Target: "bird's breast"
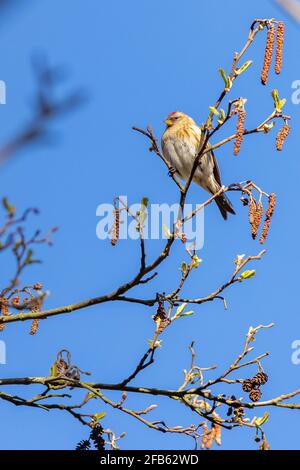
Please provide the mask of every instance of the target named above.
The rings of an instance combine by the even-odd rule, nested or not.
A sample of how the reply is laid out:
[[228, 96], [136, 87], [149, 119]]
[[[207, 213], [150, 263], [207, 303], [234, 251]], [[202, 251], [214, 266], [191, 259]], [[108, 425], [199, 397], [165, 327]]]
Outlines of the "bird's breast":
[[198, 135], [186, 129], [180, 129], [177, 131], [171, 133], [164, 138], [162, 143], [163, 147], [164, 156], [178, 172], [183, 179], [188, 179], [191, 172], [194, 160], [199, 148], [199, 143], [200, 139]]

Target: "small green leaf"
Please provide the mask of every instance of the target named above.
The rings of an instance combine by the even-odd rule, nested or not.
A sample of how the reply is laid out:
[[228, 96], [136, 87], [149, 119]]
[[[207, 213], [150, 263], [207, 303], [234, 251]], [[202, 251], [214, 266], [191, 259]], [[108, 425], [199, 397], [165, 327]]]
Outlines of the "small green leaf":
[[220, 119], [218, 121], [219, 124], [222, 124], [224, 121], [226, 117], [224, 109], [221, 108], [220, 111]]
[[186, 303], [182, 303], [177, 309], [175, 315], [175, 317], [179, 317], [183, 311], [187, 304]]
[[101, 420], [102, 419], [106, 416], [106, 413], [105, 412], [102, 412], [94, 414], [94, 420], [97, 421]]
[[225, 90], [226, 92], [230, 91], [230, 90], [232, 86], [232, 81], [230, 77], [228, 77], [227, 80], [227, 84]]
[[272, 90], [271, 94], [273, 98], [274, 102], [274, 104], [276, 111], [280, 113], [286, 102], [286, 99], [280, 99], [279, 96], [278, 90], [274, 89], [275, 90]]
[[270, 416], [268, 412], [266, 412], [262, 417], [258, 418], [257, 417], [254, 421], [254, 424], [259, 427], [266, 423], [268, 421], [269, 417]]
[[206, 122], [205, 126], [209, 129], [211, 126], [212, 122], [211, 115], [209, 115], [206, 121]]
[[162, 344], [162, 340], [157, 340], [154, 342], [153, 340], [149, 340], [147, 341], [151, 349], [157, 348], [161, 348], [162, 347], [161, 342]]
[[182, 262], [181, 269], [182, 274], [185, 274], [187, 270], [187, 264], [186, 262]]
[[188, 311], [183, 313], [179, 316], [182, 317], [189, 316], [195, 313], [193, 312], [195, 311]]
[[275, 126], [275, 122], [273, 121], [268, 124], [266, 124], [263, 126], [263, 130], [266, 134], [267, 133]]
[[3, 207], [4, 207], [10, 217], [11, 217], [15, 214], [16, 210], [16, 206], [11, 204], [10, 203], [6, 197], [5, 196], [2, 200]]
[[219, 72], [220, 74], [223, 79], [225, 86], [225, 91], [227, 92], [231, 89], [232, 85], [232, 81], [230, 77], [226, 75], [226, 74], [224, 70], [225, 69], [219, 68]]
[[25, 260], [24, 264], [25, 263], [27, 265], [31, 264], [32, 262], [33, 264], [32, 255], [33, 257], [33, 252], [32, 250], [28, 250]]
[[219, 72], [224, 81], [225, 87], [227, 84], [227, 76], [223, 68], [219, 68]]
[[245, 62], [241, 67], [235, 70], [236, 75], [240, 75], [241, 74], [249, 68], [253, 62], [254, 61], [248, 60], [250, 61]]
[[283, 108], [286, 102], [286, 99], [284, 98], [280, 100], [279, 105], [280, 110]]
[[256, 273], [256, 270], [247, 270], [243, 272], [240, 277], [243, 279], [249, 279], [253, 277]]
[[277, 108], [279, 104], [279, 96], [278, 91], [279, 90], [276, 89], [272, 90], [271, 94], [273, 98], [275, 107]]
[[213, 106], [209, 106], [210, 111], [215, 115], [218, 116], [220, 115], [219, 111], [214, 107]]
[[192, 258], [192, 268], [198, 268], [199, 265], [202, 261], [202, 259], [201, 259], [196, 255], [195, 254]]

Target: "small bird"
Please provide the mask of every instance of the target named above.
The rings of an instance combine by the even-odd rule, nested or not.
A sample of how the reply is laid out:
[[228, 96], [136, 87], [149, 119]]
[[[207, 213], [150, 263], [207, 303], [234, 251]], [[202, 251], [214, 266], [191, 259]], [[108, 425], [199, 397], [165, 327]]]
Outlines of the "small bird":
[[[162, 146], [163, 154], [166, 159], [172, 166], [178, 175], [185, 181], [189, 179], [195, 158], [200, 148], [202, 130], [192, 118], [181, 112], [171, 112], [164, 121], [167, 126], [162, 138]], [[212, 195], [219, 191], [222, 186], [219, 168], [215, 156], [213, 152], [207, 152], [201, 159], [193, 177], [193, 181], [202, 187]], [[225, 221], [228, 213], [235, 214], [235, 212], [230, 201], [224, 193], [215, 199], [217, 205]]]

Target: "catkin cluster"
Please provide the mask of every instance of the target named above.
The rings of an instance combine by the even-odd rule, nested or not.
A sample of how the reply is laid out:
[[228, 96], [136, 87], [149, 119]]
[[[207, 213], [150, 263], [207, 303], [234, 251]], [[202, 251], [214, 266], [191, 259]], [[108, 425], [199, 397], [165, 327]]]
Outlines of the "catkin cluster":
[[263, 65], [261, 73], [261, 81], [263, 85], [266, 85], [268, 80], [270, 70], [273, 57], [274, 48], [275, 40], [275, 32], [276, 34], [276, 43], [275, 66], [275, 70], [276, 74], [280, 74], [282, 67], [284, 35], [285, 29], [284, 23], [280, 20], [277, 25], [277, 31], [275, 31], [275, 27], [274, 23], [271, 23], [268, 28], [266, 44]]
[[203, 425], [203, 432], [201, 444], [201, 449], [205, 449], [209, 450], [212, 446], [214, 441], [219, 445], [221, 445], [221, 433], [222, 429], [220, 425], [215, 423], [213, 423], [210, 430], [206, 424]]

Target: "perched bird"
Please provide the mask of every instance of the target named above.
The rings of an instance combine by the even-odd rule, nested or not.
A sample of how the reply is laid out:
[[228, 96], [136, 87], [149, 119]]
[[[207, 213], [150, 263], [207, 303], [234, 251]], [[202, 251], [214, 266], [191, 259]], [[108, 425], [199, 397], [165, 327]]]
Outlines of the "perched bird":
[[[167, 126], [162, 138], [162, 148], [164, 157], [168, 160], [178, 175], [184, 180], [188, 180], [190, 176], [195, 158], [200, 148], [200, 144], [202, 131], [192, 118], [181, 112], [173, 112], [167, 116], [165, 122]], [[193, 177], [193, 181], [202, 187], [212, 195], [216, 193], [222, 186], [219, 168], [213, 152], [207, 152], [201, 159]], [[224, 219], [227, 220], [227, 213], [236, 214], [229, 200], [225, 194], [221, 194], [215, 200]]]

